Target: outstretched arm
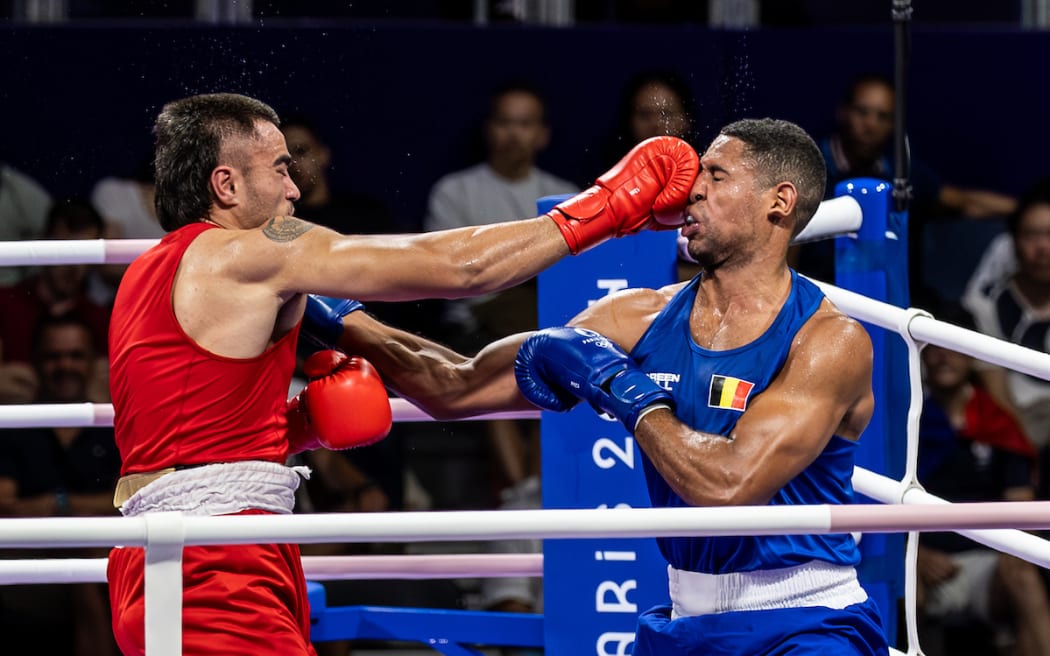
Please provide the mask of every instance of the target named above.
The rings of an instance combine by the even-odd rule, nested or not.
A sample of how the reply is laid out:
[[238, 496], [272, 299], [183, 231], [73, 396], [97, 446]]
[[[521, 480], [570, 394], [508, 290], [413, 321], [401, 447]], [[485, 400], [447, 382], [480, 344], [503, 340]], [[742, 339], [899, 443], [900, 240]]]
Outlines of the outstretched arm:
[[435, 342], [381, 323], [363, 312], [353, 312], [343, 318], [344, 329], [338, 344], [341, 350], [364, 357], [376, 367], [390, 389], [437, 419], [448, 420], [492, 412], [534, 408], [519, 394], [513, 371], [514, 356], [527, 334], [513, 335], [488, 345], [473, 357], [467, 357]]
[[247, 231], [243, 248], [234, 242], [223, 252], [234, 280], [262, 282], [286, 299], [302, 292], [363, 300], [405, 301], [426, 298], [460, 298], [501, 290], [524, 281], [569, 253], [577, 254], [611, 238], [635, 233], [658, 222], [680, 225], [690, 189], [698, 169], [698, 154], [684, 141], [671, 137], [657, 137], [639, 144], [588, 189], [558, 205], [541, 218], [412, 235], [346, 236], [288, 217], [277, 217], [257, 230]]

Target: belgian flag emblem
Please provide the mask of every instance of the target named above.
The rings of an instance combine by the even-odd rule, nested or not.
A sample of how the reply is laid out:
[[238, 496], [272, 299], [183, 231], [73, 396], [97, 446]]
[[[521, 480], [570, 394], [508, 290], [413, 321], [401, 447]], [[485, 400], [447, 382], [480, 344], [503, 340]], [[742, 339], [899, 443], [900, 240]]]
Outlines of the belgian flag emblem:
[[711, 381], [708, 407], [731, 409], [743, 411], [746, 407], [747, 399], [755, 384], [738, 378], [719, 375], [713, 375]]

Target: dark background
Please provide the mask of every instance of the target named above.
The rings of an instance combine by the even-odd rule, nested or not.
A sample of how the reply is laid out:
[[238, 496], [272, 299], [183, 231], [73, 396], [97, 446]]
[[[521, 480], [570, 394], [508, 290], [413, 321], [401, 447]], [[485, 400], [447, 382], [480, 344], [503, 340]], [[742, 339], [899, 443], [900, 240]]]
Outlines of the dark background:
[[[487, 26], [472, 23], [469, 2], [341, 3], [255, 2], [252, 22], [244, 25], [205, 25], [192, 20], [192, 2], [71, 3], [70, 20], [59, 25], [28, 25], [11, 19], [11, 1], [0, 8], [0, 117], [0, 157], [36, 178], [57, 196], [84, 194], [103, 175], [130, 175], [150, 156], [152, 123], [163, 102], [199, 92], [232, 91], [260, 97], [282, 114], [305, 113], [315, 118], [333, 148], [335, 185], [377, 195], [391, 206], [407, 229], [418, 229], [430, 185], [442, 174], [480, 159], [478, 130], [488, 92], [504, 79], [523, 78], [537, 82], [549, 98], [553, 140], [539, 164], [582, 185], [605, 170], [606, 141], [614, 128], [621, 88], [633, 71], [653, 67], [674, 68], [687, 77], [696, 97], [700, 145], [724, 122], [746, 116], [772, 116], [794, 120], [818, 137], [831, 128], [836, 103], [849, 77], [870, 70], [893, 76], [894, 44], [889, 2], [765, 2], [762, 27], [744, 32], [708, 29], [704, 2], [578, 2], [577, 23], [569, 28], [525, 25], [491, 15]], [[1050, 32], [1020, 29], [1018, 3], [957, 3], [927, 0], [914, 3], [908, 93], [908, 131], [913, 152], [955, 184], [1019, 193], [1034, 177], [1049, 172]]]

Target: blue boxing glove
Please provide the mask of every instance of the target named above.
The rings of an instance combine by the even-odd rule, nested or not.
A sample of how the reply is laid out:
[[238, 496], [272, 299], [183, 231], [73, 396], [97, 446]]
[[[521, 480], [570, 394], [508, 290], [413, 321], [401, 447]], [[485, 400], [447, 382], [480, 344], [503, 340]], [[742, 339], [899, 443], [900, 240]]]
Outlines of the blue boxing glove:
[[342, 318], [354, 311], [363, 309], [364, 305], [360, 301], [320, 296], [309, 294], [307, 299], [297, 351], [303, 358], [323, 350], [338, 349], [338, 342], [343, 330]]
[[648, 377], [625, 352], [599, 333], [581, 328], [560, 327], [540, 330], [525, 340], [518, 352], [515, 362], [515, 374], [519, 388], [527, 399], [544, 409], [562, 411], [570, 409], [581, 399], [587, 401], [596, 411], [616, 417], [632, 434], [645, 412], [658, 407], [674, 408], [673, 396]]

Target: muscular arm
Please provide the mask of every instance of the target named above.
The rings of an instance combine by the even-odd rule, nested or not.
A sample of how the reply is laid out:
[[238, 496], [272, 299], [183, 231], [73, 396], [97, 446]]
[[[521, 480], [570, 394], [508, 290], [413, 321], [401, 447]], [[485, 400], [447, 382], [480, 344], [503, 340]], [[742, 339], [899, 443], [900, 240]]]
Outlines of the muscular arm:
[[301, 292], [362, 300], [403, 301], [427, 298], [458, 298], [478, 295], [503, 289], [525, 281], [569, 253], [568, 248], [555, 223], [547, 217], [439, 232], [401, 235], [347, 236], [289, 217], [278, 217], [258, 230], [246, 231], [241, 237], [245, 243], [238, 262], [240, 278], [248, 280], [257, 277], [268, 281], [273, 290], [286, 298]]
[[728, 438], [691, 429], [666, 410], [658, 410], [644, 416], [635, 433], [636, 440], [674, 491], [692, 506], [763, 505], [781, 488], [815, 459], [835, 433], [847, 439], [856, 439], [870, 418], [873, 406], [871, 386], [872, 351], [868, 335], [858, 323], [838, 314], [820, 313], [800, 332], [782, 371], [767, 389], [753, 399]]
[[554, 221], [544, 218], [444, 232], [409, 235], [348, 236], [290, 217], [278, 217], [256, 230], [207, 230], [191, 244], [180, 264], [173, 293], [174, 312], [186, 333], [210, 352], [237, 358], [255, 357], [296, 325], [302, 315], [305, 299], [303, 291], [343, 298], [395, 301], [436, 297], [461, 297], [489, 292], [521, 282], [568, 253], [566, 243]]
[[519, 392], [512, 370], [516, 352], [528, 334], [513, 335], [488, 345], [474, 357], [469, 358], [432, 341], [383, 324], [362, 312], [354, 312], [343, 318], [344, 329], [339, 345], [345, 352], [363, 356], [378, 369], [386, 385], [398, 394], [437, 419], [448, 420], [491, 412], [534, 408]]

